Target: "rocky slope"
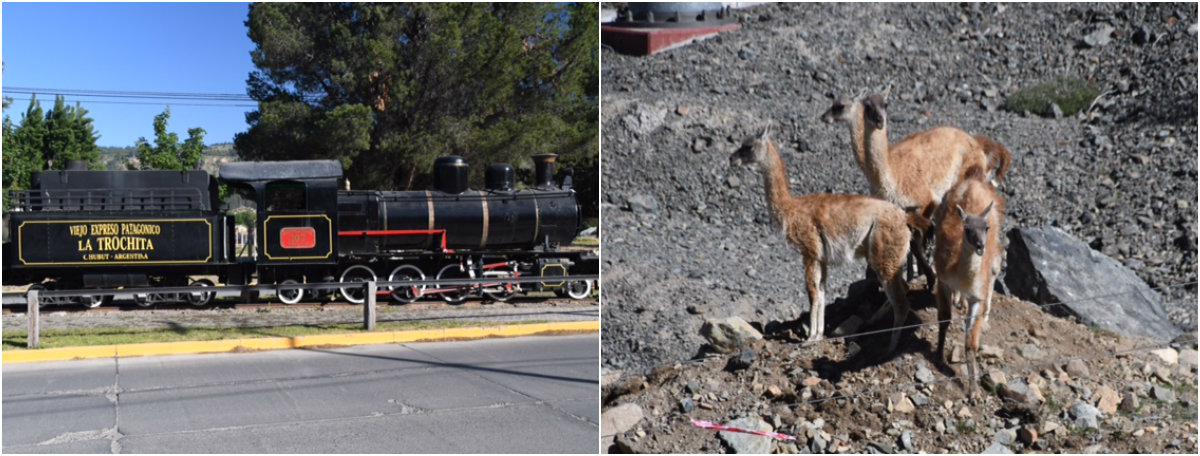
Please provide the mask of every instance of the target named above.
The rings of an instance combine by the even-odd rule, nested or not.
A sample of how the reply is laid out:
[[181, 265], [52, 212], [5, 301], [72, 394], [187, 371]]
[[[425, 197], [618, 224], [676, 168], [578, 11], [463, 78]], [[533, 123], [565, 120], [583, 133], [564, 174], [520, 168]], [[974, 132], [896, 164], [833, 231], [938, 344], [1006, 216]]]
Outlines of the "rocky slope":
[[[1001, 297], [985, 332], [980, 366], [985, 375], [972, 400], [963, 388], [962, 325], [953, 325], [947, 342], [952, 362], [947, 366], [935, 361], [936, 325], [923, 326], [904, 336], [905, 348], [886, 356], [876, 349], [887, 345], [887, 333], [807, 346], [795, 343], [785, 331], [767, 331], [765, 340], [751, 344], [747, 355], [719, 356], [659, 368], [645, 376], [606, 372], [603, 390], [606, 404], [601, 421], [614, 436], [601, 442], [609, 452], [668, 453], [770, 452], [784, 453], [1053, 452], [1114, 453], [1196, 453], [1196, 333], [1192, 333], [1173, 343], [1114, 335], [1055, 317], [1029, 318], [1042, 311], [1027, 303]], [[778, 432], [797, 437], [792, 442], [742, 434], [725, 434], [692, 426], [691, 418]], [[923, 321], [933, 321], [937, 310], [927, 305], [916, 312]], [[833, 314], [836, 323], [849, 316]]]
[[[761, 179], [753, 170], [728, 168], [728, 155], [745, 136], [771, 122], [795, 193], [826, 192], [866, 193], [867, 183], [851, 155], [846, 128], [817, 120], [835, 95], [892, 86], [889, 110], [892, 140], [946, 123], [999, 141], [1013, 153], [1013, 165], [1003, 190], [1008, 209], [1005, 228], [1055, 225], [1126, 265], [1162, 294], [1171, 320], [1185, 332], [1196, 329], [1197, 104], [1196, 13], [1195, 4], [1024, 4], [1020, 5], [934, 4], [771, 4], [740, 11], [743, 29], [649, 57], [633, 57], [602, 51], [604, 275], [605, 279], [603, 360], [606, 366], [636, 371], [689, 358], [701, 347], [699, 314], [739, 315], [750, 321], [791, 321], [807, 310], [799, 256], [782, 238], [767, 215]], [[1085, 112], [1065, 119], [1046, 118], [1003, 110], [1006, 95], [1059, 74], [1077, 76], [1096, 82], [1105, 93]], [[849, 282], [863, 275], [861, 261], [831, 272], [827, 296], [845, 296]]]
[[[714, 432], [691, 427], [688, 417], [727, 423], [738, 419], [802, 437], [796, 443], [770, 442], [767, 451], [974, 452], [990, 449], [1081, 452], [1196, 452], [1196, 393], [1197, 13], [1195, 4], [919, 4], [771, 4], [740, 11], [743, 29], [645, 58], [602, 51], [602, 168], [605, 295], [602, 308], [606, 411], [642, 408], [635, 424], [616, 435], [614, 450], [657, 452], [725, 452], [736, 448]], [[761, 178], [755, 170], [729, 168], [728, 156], [744, 138], [770, 122], [795, 193], [866, 193], [868, 184], [852, 158], [846, 127], [819, 122], [834, 96], [890, 86], [890, 139], [943, 124], [993, 138], [1013, 152], [1012, 169], [1002, 191], [1008, 210], [1005, 228], [1055, 226], [1124, 264], [1161, 294], [1169, 317], [1183, 335], [1171, 349], [1182, 357], [1177, 365], [1150, 353], [1177, 335], [1148, 340], [1103, 333], [1006, 297], [998, 300], [994, 317], [984, 335], [984, 368], [1004, 370], [1015, 395], [1036, 388], [1041, 398], [1015, 402], [997, 387], [977, 403], [969, 403], [957, 378], [962, 365], [935, 363], [936, 325], [905, 332], [898, 355], [882, 355], [886, 335], [800, 346], [807, 303], [799, 254], [785, 241], [767, 214]], [[1061, 74], [1098, 83], [1104, 93], [1085, 113], [1065, 118], [1045, 118], [1003, 109], [1007, 95]], [[699, 329], [706, 318], [740, 317], [765, 330], [768, 339], [753, 345], [740, 370], [729, 371], [731, 356], [688, 362], [708, 352]], [[827, 334], [853, 314], [864, 317], [882, 301], [882, 294], [856, 286], [866, 266], [860, 261], [829, 271]], [[909, 324], [936, 320], [930, 297], [919, 279], [910, 297], [916, 309]], [[962, 324], [953, 324], [948, 344], [962, 346]], [[1130, 408], [1111, 411], [1114, 394]]]

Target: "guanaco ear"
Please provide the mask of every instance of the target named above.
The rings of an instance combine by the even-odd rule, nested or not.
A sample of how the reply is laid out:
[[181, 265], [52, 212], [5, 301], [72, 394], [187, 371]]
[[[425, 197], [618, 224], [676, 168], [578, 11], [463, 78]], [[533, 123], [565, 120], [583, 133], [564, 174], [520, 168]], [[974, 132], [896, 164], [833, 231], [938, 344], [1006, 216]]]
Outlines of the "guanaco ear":
[[961, 206], [956, 204], [955, 207], [961, 219], [965, 220], [966, 216], [965, 212], [961, 207]]
[[769, 139], [770, 130], [773, 122], [768, 122], [764, 128], [760, 136], [760, 142], [766, 143]]
[[857, 100], [861, 100], [865, 97], [867, 90], [866, 88], [862, 88], [855, 97], [854, 99]]
[[886, 103], [886, 101], [890, 93], [891, 87], [892, 89], [892, 84], [890, 83], [889, 82], [886, 88], [881, 94], [883, 98], [883, 99]]
[[995, 201], [992, 201], [987, 207], [980, 215], [980, 217], [986, 218], [991, 209], [993, 208]]

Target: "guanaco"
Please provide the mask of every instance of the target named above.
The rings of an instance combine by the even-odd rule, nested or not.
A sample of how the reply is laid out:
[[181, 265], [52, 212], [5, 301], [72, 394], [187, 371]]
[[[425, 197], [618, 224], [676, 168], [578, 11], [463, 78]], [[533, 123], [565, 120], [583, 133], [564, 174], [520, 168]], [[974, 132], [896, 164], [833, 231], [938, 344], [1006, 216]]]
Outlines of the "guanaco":
[[[869, 266], [885, 285], [885, 292], [894, 316], [894, 327], [888, 352], [894, 351], [899, 341], [899, 328], [908, 314], [907, 285], [901, 276], [910, 241], [910, 226], [923, 231], [929, 229], [929, 221], [916, 214], [908, 213], [887, 201], [863, 195], [825, 194], [792, 195], [789, 190], [785, 167], [776, 147], [770, 139], [768, 126], [760, 134], [749, 137], [730, 157], [731, 166], [736, 167], [746, 163], [758, 164], [762, 173], [768, 207], [774, 221], [781, 226], [784, 236], [802, 254], [805, 273], [805, 283], [810, 303], [809, 341], [823, 340], [825, 299], [824, 290], [828, 267], [857, 258], [865, 258]], [[871, 322], [883, 315], [886, 307], [873, 315]]]
[[939, 321], [938, 354], [944, 357], [944, 344], [953, 302], [964, 298], [969, 304], [965, 341], [970, 390], [973, 395], [977, 360], [982, 327], [991, 306], [994, 278], [999, 273], [1002, 253], [999, 236], [1005, 212], [1005, 202], [993, 185], [987, 182], [982, 167], [971, 167], [963, 179], [946, 196], [935, 213], [935, 235], [936, 241], [934, 257], [939, 286], [935, 290]]

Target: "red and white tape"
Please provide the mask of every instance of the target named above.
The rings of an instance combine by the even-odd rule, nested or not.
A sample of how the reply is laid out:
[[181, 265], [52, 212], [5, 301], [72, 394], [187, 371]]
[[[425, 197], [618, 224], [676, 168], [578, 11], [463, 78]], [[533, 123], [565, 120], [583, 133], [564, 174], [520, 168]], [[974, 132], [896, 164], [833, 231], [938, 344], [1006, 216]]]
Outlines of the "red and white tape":
[[782, 440], [796, 440], [794, 436], [780, 433], [745, 429], [729, 426], [716, 424], [708, 421], [694, 419], [690, 419], [694, 426], [706, 429], [750, 434], [774, 438]]

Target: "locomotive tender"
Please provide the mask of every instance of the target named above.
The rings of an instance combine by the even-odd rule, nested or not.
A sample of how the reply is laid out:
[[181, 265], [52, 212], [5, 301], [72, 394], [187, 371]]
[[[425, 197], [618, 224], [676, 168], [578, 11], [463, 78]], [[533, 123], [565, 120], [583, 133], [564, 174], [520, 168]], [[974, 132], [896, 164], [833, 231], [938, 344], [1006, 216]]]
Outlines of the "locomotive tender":
[[[18, 203], [9, 218], [11, 241], [3, 247], [4, 284], [70, 289], [172, 286], [212, 287], [211, 276], [228, 285], [276, 284], [278, 299], [291, 305], [305, 294], [295, 283], [347, 282], [338, 292], [351, 303], [364, 302], [362, 282], [371, 280], [397, 282], [433, 279], [496, 278], [495, 282], [477, 285], [396, 285], [387, 287], [393, 300], [407, 303], [426, 295], [437, 295], [449, 302], [458, 302], [474, 291], [502, 301], [521, 291], [551, 290], [580, 299], [590, 294], [591, 284], [568, 276], [598, 273], [598, 259], [592, 251], [565, 248], [577, 234], [582, 218], [568, 171], [557, 186], [553, 178], [554, 154], [534, 156], [537, 180], [535, 188], [516, 190], [513, 166], [498, 163], [487, 168], [485, 190], [468, 190], [469, 164], [460, 156], [439, 157], [434, 164], [434, 189], [421, 191], [337, 190], [341, 164], [331, 160], [225, 163], [220, 170], [220, 180], [255, 203], [254, 255], [237, 255], [234, 216], [219, 211], [218, 180], [201, 171], [45, 171], [32, 174], [31, 190], [16, 192]], [[135, 295], [140, 305], [182, 300], [202, 307], [212, 299], [213, 293], [200, 291], [186, 294], [144, 293]], [[58, 303], [77, 302], [89, 307], [99, 306], [112, 296], [99, 295], [59, 299]], [[504, 283], [504, 277], [545, 277], [537, 283]]]

